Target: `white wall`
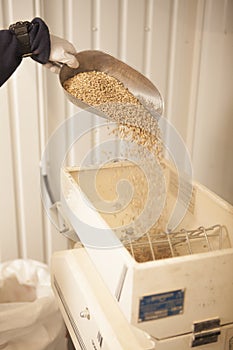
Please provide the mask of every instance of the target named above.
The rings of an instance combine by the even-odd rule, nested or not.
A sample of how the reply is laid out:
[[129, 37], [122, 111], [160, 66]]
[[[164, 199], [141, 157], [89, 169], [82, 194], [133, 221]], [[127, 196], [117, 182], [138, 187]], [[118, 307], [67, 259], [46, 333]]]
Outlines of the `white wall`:
[[[191, 154], [195, 178], [206, 185], [227, 200], [233, 203], [233, 47], [233, 0], [227, 0], [26, 0], [0, 0], [0, 28], [7, 28], [9, 24], [19, 20], [31, 19], [36, 16], [44, 17], [52, 33], [69, 39], [80, 51], [86, 49], [99, 49], [118, 57], [144, 74], [158, 87], [165, 99], [165, 115], [173, 123], [184, 139]], [[1, 142], [0, 155], [1, 172], [0, 191], [1, 195], [0, 206], [0, 259], [4, 260], [19, 257], [27, 257], [48, 262], [52, 251], [66, 248], [67, 242], [51, 226], [41, 204], [39, 178], [39, 165], [42, 152], [50, 135], [61, 122], [74, 114], [76, 108], [66, 101], [58, 82], [58, 77], [27, 57], [12, 77], [0, 90], [0, 111], [1, 119], [0, 138]]]

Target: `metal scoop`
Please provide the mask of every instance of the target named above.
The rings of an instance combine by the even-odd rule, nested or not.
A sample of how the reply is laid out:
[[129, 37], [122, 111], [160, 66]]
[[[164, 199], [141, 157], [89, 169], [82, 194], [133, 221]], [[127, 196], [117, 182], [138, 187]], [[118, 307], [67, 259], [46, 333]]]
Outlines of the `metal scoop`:
[[77, 59], [79, 62], [79, 67], [75, 69], [71, 68], [64, 64], [60, 71], [60, 82], [64, 90], [65, 94], [72, 103], [83, 109], [88, 109], [94, 113], [108, 118], [108, 117], [98, 110], [72, 95], [64, 89], [63, 84], [66, 80], [81, 72], [96, 71], [104, 72], [120, 81], [139, 101], [150, 113], [150, 114], [159, 116], [162, 115], [164, 106], [163, 99], [159, 91], [152, 83], [152, 82], [140, 73], [128, 65], [108, 54], [97, 50], [86, 50], [88, 51], [83, 51], [76, 54]]

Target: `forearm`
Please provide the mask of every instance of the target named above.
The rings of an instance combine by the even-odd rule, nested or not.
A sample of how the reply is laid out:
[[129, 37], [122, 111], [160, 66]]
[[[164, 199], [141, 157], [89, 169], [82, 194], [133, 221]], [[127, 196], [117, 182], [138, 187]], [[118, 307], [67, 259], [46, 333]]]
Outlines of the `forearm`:
[[7, 80], [16, 69], [18, 67], [22, 60], [19, 44], [15, 36], [8, 30], [1, 30], [0, 33], [0, 86]]

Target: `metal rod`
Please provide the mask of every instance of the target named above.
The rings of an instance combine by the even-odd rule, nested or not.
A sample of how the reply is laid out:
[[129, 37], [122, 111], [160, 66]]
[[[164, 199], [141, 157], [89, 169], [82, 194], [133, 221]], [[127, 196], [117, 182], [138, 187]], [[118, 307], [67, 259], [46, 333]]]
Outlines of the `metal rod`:
[[153, 260], [155, 260], [155, 255], [153, 249], [152, 243], [151, 240], [150, 235], [151, 234], [147, 233], [147, 240], [148, 238], [150, 248], [152, 255]]
[[208, 235], [207, 235], [206, 231], [208, 231], [202, 226], [198, 229], [202, 230], [202, 231], [204, 234], [204, 236], [206, 240], [206, 241], [210, 252], [212, 250]]
[[188, 245], [189, 253], [192, 254], [193, 254], [189, 238], [189, 235], [187, 230], [183, 229], [184, 230], [180, 230], [185, 234], [187, 245]]
[[131, 239], [129, 242], [132, 255], [135, 260], [135, 258], [134, 251]]
[[170, 236], [170, 234], [167, 234], [167, 238], [171, 252], [173, 258], [175, 255], [171, 241]]

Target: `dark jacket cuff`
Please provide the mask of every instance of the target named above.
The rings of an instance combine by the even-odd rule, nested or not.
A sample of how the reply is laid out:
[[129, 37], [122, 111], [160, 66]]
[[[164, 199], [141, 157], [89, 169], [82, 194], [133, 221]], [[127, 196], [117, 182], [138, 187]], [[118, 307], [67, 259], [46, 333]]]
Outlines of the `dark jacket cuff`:
[[[20, 64], [22, 60], [22, 51], [21, 46], [15, 35], [12, 31], [8, 30], [0, 30], [0, 87], [10, 77]], [[44, 64], [49, 61], [50, 51], [50, 39], [49, 30], [47, 26], [43, 20], [39, 18], [34, 18], [29, 26], [29, 36], [31, 48], [32, 55], [32, 59], [40, 63]]]
[[31, 22], [29, 29], [30, 45], [31, 45], [32, 59], [38, 62], [43, 64], [47, 63], [49, 59], [51, 46], [50, 45], [50, 39], [49, 30], [47, 26], [43, 20], [39, 18], [34, 18]]

